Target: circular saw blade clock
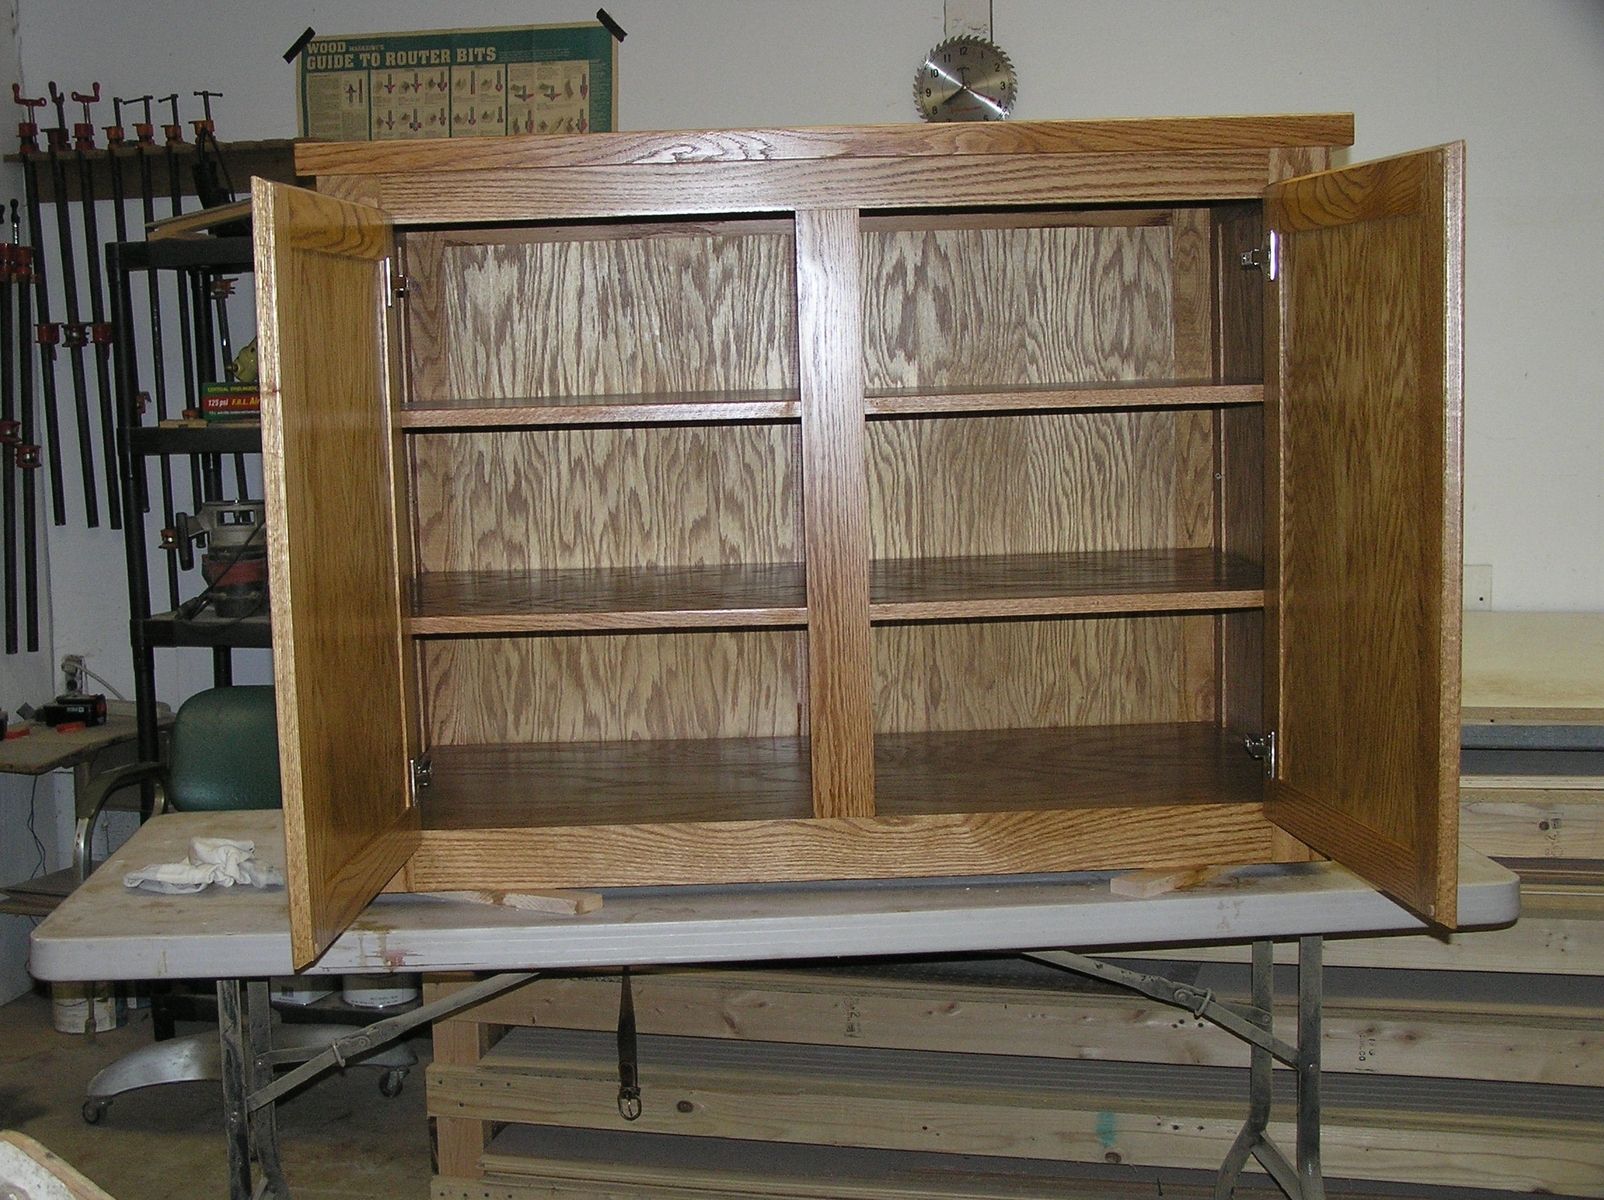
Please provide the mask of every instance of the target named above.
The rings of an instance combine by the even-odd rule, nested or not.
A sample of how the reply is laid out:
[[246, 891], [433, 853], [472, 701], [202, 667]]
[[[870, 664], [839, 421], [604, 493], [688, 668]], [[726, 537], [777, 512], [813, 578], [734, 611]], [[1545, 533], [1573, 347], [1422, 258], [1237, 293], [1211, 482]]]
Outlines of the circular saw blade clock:
[[927, 121], [992, 121], [1006, 119], [1013, 110], [1017, 96], [1017, 74], [1007, 54], [992, 41], [978, 36], [964, 35], [947, 38], [930, 51], [915, 70], [914, 97], [920, 116]]

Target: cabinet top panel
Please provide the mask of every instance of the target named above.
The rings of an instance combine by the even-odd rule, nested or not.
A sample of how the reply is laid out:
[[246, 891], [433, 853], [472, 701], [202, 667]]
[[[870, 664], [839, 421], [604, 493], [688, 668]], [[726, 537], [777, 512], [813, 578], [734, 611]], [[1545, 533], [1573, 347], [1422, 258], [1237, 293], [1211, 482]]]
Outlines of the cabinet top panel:
[[1018, 154], [1108, 154], [1213, 150], [1262, 150], [1309, 146], [1347, 146], [1353, 143], [1352, 113], [947, 124], [915, 124], [731, 130], [661, 131], [351, 143], [301, 142], [296, 147], [296, 173], [309, 176], [389, 174], [403, 172], [755, 162], [856, 158], [907, 158]]

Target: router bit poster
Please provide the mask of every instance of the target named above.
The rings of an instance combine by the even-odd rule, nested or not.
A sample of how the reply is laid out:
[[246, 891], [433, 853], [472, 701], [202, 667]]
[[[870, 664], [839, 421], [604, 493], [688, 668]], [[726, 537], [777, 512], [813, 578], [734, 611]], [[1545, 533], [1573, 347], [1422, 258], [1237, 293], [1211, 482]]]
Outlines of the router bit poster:
[[616, 122], [616, 40], [599, 22], [578, 24], [315, 37], [298, 58], [299, 135], [316, 140], [349, 141], [611, 131]]

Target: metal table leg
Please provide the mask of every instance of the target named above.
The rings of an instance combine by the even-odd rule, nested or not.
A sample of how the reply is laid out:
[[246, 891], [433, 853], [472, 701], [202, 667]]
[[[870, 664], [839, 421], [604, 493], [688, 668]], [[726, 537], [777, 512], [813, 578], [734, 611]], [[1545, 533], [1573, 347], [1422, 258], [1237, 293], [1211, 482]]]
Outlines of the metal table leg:
[[[496, 975], [406, 1013], [383, 1019], [342, 1036], [319, 1048], [273, 1047], [269, 988], [266, 980], [218, 980], [217, 988], [228, 1159], [230, 1200], [290, 1199], [290, 1191], [282, 1170], [277, 1137], [276, 1101], [332, 1068], [387, 1045], [414, 1029], [450, 1015], [537, 977], [533, 971]], [[298, 1066], [275, 1078], [274, 1067], [299, 1062]], [[264, 1176], [259, 1186], [254, 1181], [253, 1160]]]
[[[1249, 1116], [1222, 1164], [1215, 1185], [1214, 1200], [1230, 1200], [1249, 1157], [1256, 1159], [1291, 1200], [1325, 1200], [1319, 1137], [1323, 939], [1317, 935], [1299, 939], [1299, 999], [1297, 1044], [1287, 1044], [1274, 1036], [1273, 946], [1268, 940], [1253, 943], [1250, 1003], [1240, 1007], [1218, 1000], [1209, 991], [1159, 975], [1137, 972], [1097, 959], [1065, 951], [1034, 952], [1024, 956], [1072, 972], [1117, 983], [1158, 1001], [1184, 1008], [1250, 1044]], [[1289, 1159], [1267, 1134], [1273, 1099], [1272, 1079], [1274, 1062], [1279, 1061], [1296, 1071], [1297, 1099], [1295, 1160]]]

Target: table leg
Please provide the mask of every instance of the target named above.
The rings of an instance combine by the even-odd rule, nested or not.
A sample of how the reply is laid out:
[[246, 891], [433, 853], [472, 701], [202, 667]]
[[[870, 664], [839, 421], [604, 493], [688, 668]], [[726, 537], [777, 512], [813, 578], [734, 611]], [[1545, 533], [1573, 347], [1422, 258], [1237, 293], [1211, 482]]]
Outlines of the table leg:
[[255, 1055], [249, 1041], [241, 981], [237, 979], [219, 979], [216, 984], [222, 1064], [222, 1080], [228, 1160], [229, 1200], [252, 1200], [253, 1189], [251, 1155], [250, 1116], [247, 1104]]
[[1320, 936], [1301, 937], [1299, 944], [1299, 994], [1297, 1143], [1296, 1150], [1298, 1174], [1301, 1182], [1301, 1200], [1325, 1200], [1320, 1143], [1320, 1088], [1323, 992], [1323, 940]]
[[[273, 1081], [273, 1071], [268, 1058], [272, 1048], [272, 1013], [268, 979], [255, 979], [247, 984], [250, 1044], [251, 1053], [247, 1065], [248, 1095], [253, 1095]], [[249, 1125], [251, 1148], [268, 1184], [270, 1194], [277, 1200], [291, 1200], [280, 1160], [276, 1121], [276, 1103], [269, 1102], [250, 1114]]]
[[[1299, 940], [1299, 1008], [1297, 1045], [1291, 1045], [1274, 1037], [1273, 946], [1268, 940], [1253, 943], [1250, 1004], [1245, 1008], [1220, 1001], [1209, 991], [1159, 975], [1143, 973], [1068, 951], [1028, 952], [1025, 957], [1080, 974], [1113, 982], [1160, 1001], [1186, 1009], [1248, 1043], [1251, 1048], [1249, 1115], [1220, 1168], [1214, 1192], [1215, 1200], [1230, 1200], [1249, 1157], [1255, 1158], [1291, 1200], [1325, 1200], [1319, 1144], [1323, 940], [1317, 935]], [[1294, 1069], [1297, 1082], [1296, 1167], [1267, 1134], [1273, 1095], [1273, 1067], [1276, 1060]]]
[[[1273, 1058], [1267, 1046], [1252, 1041], [1250, 1064], [1249, 1115], [1220, 1168], [1214, 1188], [1214, 1200], [1228, 1200], [1233, 1194], [1242, 1170], [1253, 1155], [1267, 1130], [1272, 1100]], [[1247, 1014], [1249, 1020], [1267, 1035], [1273, 1034], [1273, 945], [1267, 941], [1257, 941], [1252, 945], [1251, 998], [1252, 1013]]]

